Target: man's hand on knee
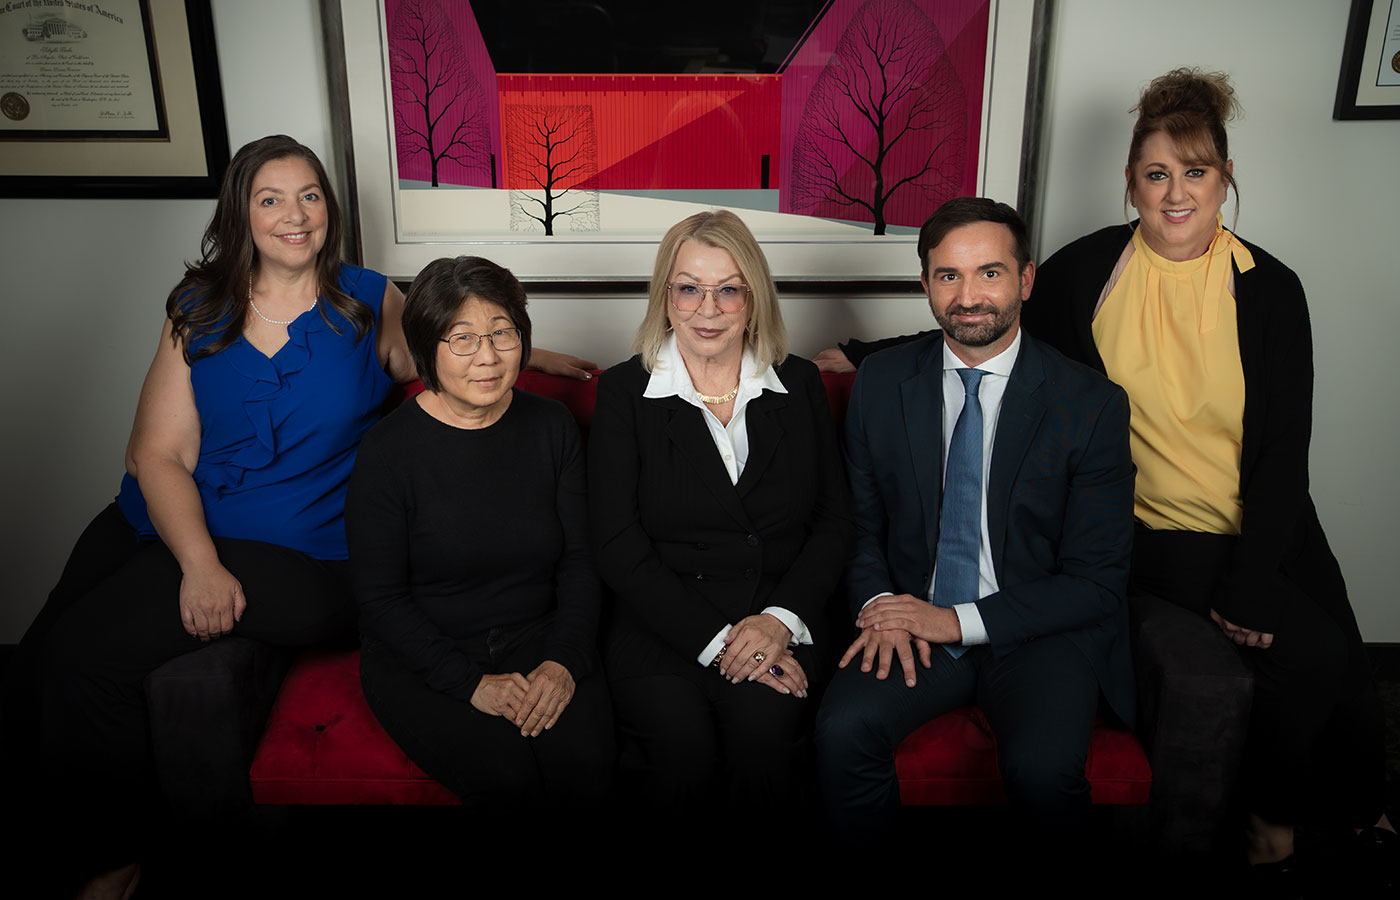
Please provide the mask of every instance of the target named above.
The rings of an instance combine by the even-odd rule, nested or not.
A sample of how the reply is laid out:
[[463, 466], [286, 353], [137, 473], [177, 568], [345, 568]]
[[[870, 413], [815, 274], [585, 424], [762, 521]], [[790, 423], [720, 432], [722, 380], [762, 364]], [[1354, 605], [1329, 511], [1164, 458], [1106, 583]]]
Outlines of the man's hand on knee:
[[935, 606], [924, 599], [907, 594], [881, 596], [871, 601], [859, 613], [856, 623], [860, 628], [873, 628], [876, 632], [900, 631], [930, 643], [947, 644], [961, 642], [963, 638], [960, 621], [952, 609]]
[[931, 665], [931, 646], [927, 641], [911, 637], [908, 632], [900, 629], [883, 629], [878, 631], [866, 626], [838, 662], [841, 668], [846, 667], [857, 655], [861, 655], [861, 672], [868, 672], [875, 668], [876, 679], [885, 680], [889, 675], [893, 659], [897, 657], [904, 673], [906, 685], [912, 688], [916, 683], [914, 659], [916, 648], [920, 662], [927, 670]]

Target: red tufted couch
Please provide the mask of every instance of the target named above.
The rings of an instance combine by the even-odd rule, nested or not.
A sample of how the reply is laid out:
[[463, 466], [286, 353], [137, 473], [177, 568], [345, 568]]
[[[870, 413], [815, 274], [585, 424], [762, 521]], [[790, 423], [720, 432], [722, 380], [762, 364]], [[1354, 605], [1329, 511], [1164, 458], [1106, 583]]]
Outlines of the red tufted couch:
[[[250, 775], [252, 798], [256, 803], [284, 805], [395, 804], [456, 804], [456, 797], [420, 771], [379, 727], [360, 691], [357, 649], [340, 652], [306, 652], [295, 659], [281, 685], [252, 760]], [[995, 756], [995, 738], [979, 711], [969, 706], [922, 726], [899, 747], [896, 760], [903, 801], [908, 805], [961, 805], [1005, 802]], [[1100, 719], [1091, 742], [1087, 771], [1095, 804], [1142, 804], [1148, 801], [1152, 779], [1147, 759], [1135, 735], [1121, 725]], [[592, 420], [596, 385], [526, 371], [520, 378], [519, 387], [558, 399], [573, 411], [586, 437]], [[834, 418], [840, 423], [844, 418], [853, 375], [828, 375], [824, 377]]]

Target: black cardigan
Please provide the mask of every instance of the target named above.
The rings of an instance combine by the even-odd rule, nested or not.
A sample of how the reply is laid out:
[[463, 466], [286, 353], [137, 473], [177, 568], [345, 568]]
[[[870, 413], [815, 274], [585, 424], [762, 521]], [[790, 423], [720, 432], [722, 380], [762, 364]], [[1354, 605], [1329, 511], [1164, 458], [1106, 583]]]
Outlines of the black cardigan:
[[[1243, 627], [1269, 632], [1274, 628], [1270, 600], [1282, 579], [1320, 604], [1346, 604], [1345, 586], [1337, 562], [1328, 547], [1309, 494], [1308, 465], [1313, 389], [1313, 367], [1309, 318], [1303, 289], [1295, 273], [1261, 248], [1244, 241], [1256, 264], [1247, 272], [1234, 271], [1238, 331], [1245, 392], [1240, 488], [1245, 518], [1227, 579], [1212, 604], [1223, 617]], [[1131, 241], [1132, 225], [1120, 225], [1096, 231], [1060, 249], [1038, 271], [1032, 294], [1023, 309], [1023, 323], [1029, 331], [1073, 358], [1103, 372], [1104, 364], [1090, 332], [1094, 308], [1125, 246]]]

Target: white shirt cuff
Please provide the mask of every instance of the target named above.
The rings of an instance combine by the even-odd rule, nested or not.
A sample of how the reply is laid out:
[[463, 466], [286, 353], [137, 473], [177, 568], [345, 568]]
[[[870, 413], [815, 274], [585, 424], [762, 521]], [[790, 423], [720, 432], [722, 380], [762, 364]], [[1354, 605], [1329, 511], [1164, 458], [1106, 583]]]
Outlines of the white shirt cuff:
[[892, 592], [886, 591], [887, 592], [882, 592], [873, 596], [862, 605], [862, 609], [863, 609], [875, 600], [887, 596], [894, 596]]
[[786, 608], [772, 606], [763, 608], [762, 612], [771, 615], [785, 625], [791, 632], [789, 646], [804, 645], [809, 645], [813, 643], [809, 630], [801, 618]]
[[697, 657], [698, 663], [703, 667], [709, 667], [724, 644], [724, 640], [732, 626], [726, 624], [705, 647]]
[[987, 632], [979, 611], [975, 603], [956, 604], [952, 607], [958, 618], [962, 634], [961, 645], [970, 646], [989, 643]]

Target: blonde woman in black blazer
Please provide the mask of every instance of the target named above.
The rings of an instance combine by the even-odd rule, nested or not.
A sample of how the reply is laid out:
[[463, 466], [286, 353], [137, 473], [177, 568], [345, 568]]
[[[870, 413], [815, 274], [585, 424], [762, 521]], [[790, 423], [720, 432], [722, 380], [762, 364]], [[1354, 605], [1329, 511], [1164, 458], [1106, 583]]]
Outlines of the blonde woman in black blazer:
[[590, 499], [601, 574], [612, 593], [606, 664], [624, 745], [622, 776], [657, 809], [689, 814], [725, 806], [724, 791], [754, 808], [771, 808], [796, 796], [799, 746], [817, 661], [825, 652], [827, 609], [854, 537], [844, 474], [823, 384], [813, 363], [790, 355], [768, 264], [748, 228], [727, 210], [696, 214], [672, 228], [660, 244], [647, 311], [635, 342], [636, 356], [602, 375], [590, 441]]

